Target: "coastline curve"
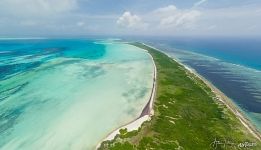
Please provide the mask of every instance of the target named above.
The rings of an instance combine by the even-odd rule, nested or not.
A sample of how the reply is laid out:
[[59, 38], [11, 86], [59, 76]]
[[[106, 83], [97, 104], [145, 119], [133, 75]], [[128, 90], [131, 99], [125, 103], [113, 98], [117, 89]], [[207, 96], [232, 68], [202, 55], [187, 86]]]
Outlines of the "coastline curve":
[[[132, 121], [116, 129], [110, 133], [99, 143], [97, 145], [95, 149], [98, 150], [101, 145], [104, 141], [110, 141], [114, 139], [119, 133], [120, 135], [120, 130], [123, 129], [127, 129], [128, 132], [136, 130], [138, 130], [145, 121], [149, 121], [154, 114], [153, 104], [154, 104], [156, 93], [156, 85], [157, 73], [157, 69], [155, 63], [155, 62], [152, 56], [147, 50], [139, 48], [142, 50], [146, 51], [149, 56], [151, 59], [153, 63], [153, 84], [149, 100], [148, 102], [143, 109], [139, 117]], [[129, 44], [128, 42], [127, 44]]]

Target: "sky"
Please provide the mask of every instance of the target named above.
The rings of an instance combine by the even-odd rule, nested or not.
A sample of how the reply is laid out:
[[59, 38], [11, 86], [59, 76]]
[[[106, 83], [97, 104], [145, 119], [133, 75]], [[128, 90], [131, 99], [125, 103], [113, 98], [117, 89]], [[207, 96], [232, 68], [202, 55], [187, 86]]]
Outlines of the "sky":
[[143, 35], [166, 36], [178, 36], [182, 35], [189, 36], [208, 35], [221, 36], [257, 36], [261, 35], [261, 0], [0, 0], [0, 37], [29, 36], [82, 36], [93, 35]]

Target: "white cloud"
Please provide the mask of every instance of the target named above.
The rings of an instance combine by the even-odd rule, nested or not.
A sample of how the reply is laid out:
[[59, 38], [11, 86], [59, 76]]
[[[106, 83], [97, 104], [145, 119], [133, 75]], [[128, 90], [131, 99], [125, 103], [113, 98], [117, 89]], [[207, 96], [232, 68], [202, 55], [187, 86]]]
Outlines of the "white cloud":
[[169, 6], [156, 9], [154, 12], [156, 13], [165, 14], [175, 13], [177, 11], [177, 7], [173, 5], [169, 5]]
[[[197, 10], [191, 9], [179, 9], [174, 5], [169, 5], [165, 7], [158, 8], [147, 13], [143, 13], [141, 17], [133, 14], [128, 11], [124, 12], [122, 16], [118, 18], [117, 23], [119, 26], [128, 28], [141, 29], [138, 31], [144, 31], [144, 33], [148, 33], [148, 32], [156, 34], [171, 34], [176, 33], [180, 31], [196, 29], [194, 28], [197, 26], [197, 22], [201, 16], [201, 12]], [[141, 18], [142, 17], [145, 21], [146, 19], [146, 24]], [[128, 31], [127, 29], [126, 32]]]
[[209, 0], [201, 0], [199, 1], [195, 3], [194, 3], [193, 7], [197, 7], [208, 1]]
[[206, 28], [208, 30], [213, 30], [217, 28], [217, 25], [211, 25]]
[[20, 24], [20, 25], [25, 26], [33, 26], [37, 25], [37, 22], [30, 20], [23, 20], [25, 21], [21, 21]]
[[255, 11], [257, 14], [261, 14], [261, 9], [259, 9]]
[[184, 12], [175, 14], [168, 16], [167, 16], [160, 21], [160, 25], [164, 26], [173, 27], [189, 28], [192, 27], [192, 26], [201, 14], [199, 11], [194, 10], [192, 11]]
[[62, 13], [75, 9], [77, 6], [77, 0], [1, 0], [0, 2], [1, 10], [0, 8], [0, 12], [3, 16], [3, 14], [8, 15], [12, 15], [16, 17], [30, 17], [35, 16], [39, 17], [40, 16], [44, 16], [53, 15], [58, 13]]
[[142, 29], [146, 28], [147, 24], [142, 21], [141, 17], [140, 17], [136, 15], [130, 13], [132, 12], [127, 11], [123, 13], [123, 15], [118, 18], [117, 23], [118, 25], [122, 27], [133, 28], [144, 28]]
[[81, 21], [80, 21], [75, 24], [80, 27], [81, 27], [85, 25], [85, 22]]
[[[0, 35], [32, 34], [37, 35], [60, 34], [71, 33], [76, 35], [79, 34], [106, 34], [119, 34], [132, 34], [171, 35], [196, 34], [200, 35], [205, 34], [229, 34], [233, 35], [240, 34], [247, 34], [260, 35], [261, 31], [259, 27], [261, 26], [260, 15], [261, 17], [261, 3], [257, 3], [253, 4], [236, 6], [214, 7], [216, 3], [214, 1], [200, 0], [193, 0], [197, 2], [192, 7], [186, 8], [180, 8], [173, 5], [169, 5], [156, 9], [152, 9], [149, 11], [144, 11], [145, 9], [139, 7], [135, 8], [136, 12], [129, 11], [119, 14], [115, 14], [115, 12], [122, 11], [122, 8], [113, 7], [111, 12], [106, 9], [104, 10], [99, 5], [104, 2], [98, 2], [99, 6], [94, 6], [84, 2], [90, 0], [0, 0]], [[212, 7], [198, 8], [209, 2]], [[148, 10], [150, 5], [148, 5], [145, 10]], [[127, 10], [128, 10], [129, 6], [123, 8]]]
[[197, 10], [190, 9], [186, 10], [182, 10], [178, 9], [173, 5], [169, 5], [169, 6], [161, 8], [155, 10], [154, 13], [160, 21], [160, 26], [163, 28], [167, 27], [172, 28], [191, 28], [197, 20], [201, 15], [201, 12]]

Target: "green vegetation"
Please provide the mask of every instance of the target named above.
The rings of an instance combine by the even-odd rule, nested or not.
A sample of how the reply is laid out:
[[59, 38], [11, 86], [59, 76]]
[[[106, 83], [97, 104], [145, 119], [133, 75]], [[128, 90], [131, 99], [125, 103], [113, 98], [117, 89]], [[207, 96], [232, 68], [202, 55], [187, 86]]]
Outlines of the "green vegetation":
[[[242, 142], [253, 142], [257, 144], [252, 147], [247, 147], [250, 149], [261, 149], [260, 141], [254, 138], [240, 122], [232, 112], [225, 107], [225, 105], [217, 101], [215, 95], [207, 85], [197, 77], [189, 72], [182, 66], [164, 54], [152, 48], [146, 46], [140, 43], [132, 43], [132, 45], [145, 49], [153, 56], [157, 69], [157, 87], [156, 100], [154, 106], [155, 114], [150, 121], [145, 122], [139, 130], [127, 133], [127, 130], [121, 130], [121, 135], [117, 136], [113, 141], [109, 141], [103, 142], [100, 149], [122, 150], [144, 150], [148, 149], [163, 150], [185, 149], [194, 150], [217, 149], [247, 149], [245, 148], [239, 148], [238, 144]], [[227, 144], [223, 145], [213, 142], [216, 140]]]

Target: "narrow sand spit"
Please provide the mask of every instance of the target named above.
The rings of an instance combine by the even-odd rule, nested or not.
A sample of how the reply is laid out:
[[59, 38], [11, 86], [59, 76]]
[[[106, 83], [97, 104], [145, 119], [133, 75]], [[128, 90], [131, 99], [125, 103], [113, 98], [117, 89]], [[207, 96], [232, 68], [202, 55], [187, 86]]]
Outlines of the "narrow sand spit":
[[190, 72], [194, 74], [199, 78], [206, 84], [211, 88], [212, 92], [214, 92], [216, 95], [219, 101], [226, 105], [226, 107], [230, 109], [236, 116], [240, 121], [248, 130], [248, 131], [260, 141], [261, 141], [261, 136], [259, 132], [251, 123], [243, 114], [235, 105], [231, 99], [229, 98], [222, 92], [218, 89], [210, 82], [196, 72], [195, 70], [191, 69], [190, 68]]
[[233, 101], [217, 88], [209, 81], [202, 76], [193, 69], [180, 62], [164, 52], [163, 52], [156, 48], [145, 44], [146, 43], [141, 43], [149, 47], [159, 51], [163, 53], [169, 57], [170, 58], [171, 58], [178, 63], [183, 66], [187, 70], [191, 73], [198, 77], [200, 79], [208, 86], [211, 88], [212, 92], [214, 92], [219, 101], [223, 103], [226, 107], [234, 113], [239, 120], [247, 129], [250, 133], [260, 141], [261, 141], [261, 137], [260, 133], [252, 124], [243, 114], [236, 106], [233, 102]]
[[[261, 141], [261, 136], [259, 132], [251, 123], [248, 119], [243, 116], [242, 112], [238, 109], [230, 98], [229, 98], [222, 92], [206, 79], [202, 76], [200, 75], [194, 70], [183, 64], [164, 52], [161, 51], [154, 47], [148, 45], [144, 43], [141, 43], [149, 47], [159, 51], [163, 53], [173, 60], [181, 65], [188, 71], [196, 76], [200, 79], [207, 85], [211, 88], [211, 89], [216, 95], [219, 101], [223, 103], [229, 109], [233, 112], [240, 121], [254, 137]], [[144, 108], [141, 114], [138, 118], [131, 122], [113, 131], [96, 146], [96, 149], [98, 149], [103, 141], [113, 140], [117, 134], [120, 134], [120, 129], [127, 129], [127, 131], [129, 131], [138, 130], [142, 123], [150, 120], [152, 115], [154, 115], [153, 105], [154, 103], [155, 98], [156, 84], [157, 70], [153, 57], [148, 53], [150, 56], [153, 62], [154, 66], [154, 70], [153, 87], [150, 98], [147, 104]]]
[[[109, 141], [114, 139], [117, 134], [120, 134], [119, 130], [120, 131], [122, 129], [127, 129], [128, 132], [136, 130], [138, 130], [140, 126], [141, 128], [142, 123], [146, 121], [149, 121], [154, 114], [153, 105], [155, 98], [156, 85], [157, 69], [153, 58], [148, 52], [148, 54], [151, 58], [153, 63], [154, 69], [153, 85], [150, 97], [148, 102], [144, 108], [141, 114], [138, 118], [133, 121], [122, 126], [112, 132], [103, 139], [96, 147], [96, 149], [98, 149], [103, 141]], [[145, 50], [146, 52], [148, 51], [146, 50]]]

